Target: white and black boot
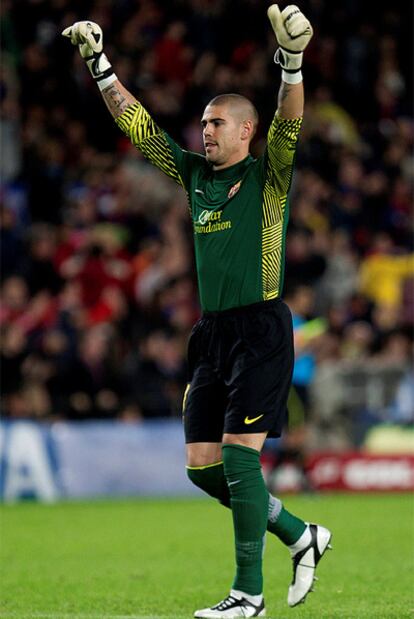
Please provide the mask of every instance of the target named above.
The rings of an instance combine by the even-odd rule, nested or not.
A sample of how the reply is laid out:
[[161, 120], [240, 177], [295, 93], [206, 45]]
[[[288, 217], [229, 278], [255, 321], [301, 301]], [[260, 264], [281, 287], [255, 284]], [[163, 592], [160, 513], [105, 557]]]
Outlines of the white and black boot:
[[194, 613], [194, 617], [205, 619], [233, 619], [241, 617], [264, 617], [266, 612], [265, 607], [264, 600], [262, 595], [256, 596], [249, 595], [239, 591], [232, 590], [226, 598], [216, 605], [210, 608], [198, 610]]
[[331, 549], [330, 543], [332, 536], [331, 532], [327, 529], [319, 525], [313, 524], [309, 524], [304, 534], [305, 539], [301, 548], [301, 539], [292, 546], [290, 548], [293, 564], [293, 579], [288, 591], [288, 606], [293, 607], [304, 602], [308, 593], [313, 591], [313, 584], [316, 579], [315, 574], [315, 570], [317, 565], [327, 549]]

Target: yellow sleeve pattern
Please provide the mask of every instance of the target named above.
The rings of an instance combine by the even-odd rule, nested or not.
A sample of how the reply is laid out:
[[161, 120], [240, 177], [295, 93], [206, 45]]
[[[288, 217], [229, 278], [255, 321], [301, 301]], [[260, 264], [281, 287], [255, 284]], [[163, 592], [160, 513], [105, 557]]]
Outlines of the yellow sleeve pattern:
[[281, 118], [277, 112], [268, 131], [267, 142], [267, 153], [268, 157], [267, 168], [267, 178], [277, 191], [278, 195], [287, 195], [292, 178], [293, 164], [297, 141], [302, 123], [302, 118], [298, 118], [289, 120]]
[[300, 129], [302, 122], [301, 118], [290, 120], [283, 119], [276, 114], [268, 132], [267, 145], [267, 161], [262, 210], [262, 276], [263, 300], [268, 300], [276, 298], [281, 295], [284, 254], [284, 250], [287, 222], [285, 215], [287, 196], [291, 184], [295, 151]]
[[138, 102], [127, 108], [125, 112], [116, 119], [116, 123], [125, 134], [129, 137], [131, 141], [142, 153], [149, 161], [179, 184], [184, 187], [184, 184], [175, 162], [172, 149], [163, 130], [157, 125], [143, 106]]

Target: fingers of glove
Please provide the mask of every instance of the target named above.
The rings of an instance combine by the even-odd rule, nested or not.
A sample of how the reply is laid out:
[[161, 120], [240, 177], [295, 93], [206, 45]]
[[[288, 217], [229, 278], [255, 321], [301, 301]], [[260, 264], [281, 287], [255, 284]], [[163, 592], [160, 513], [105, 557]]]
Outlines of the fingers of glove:
[[93, 22], [87, 21], [75, 22], [72, 26], [63, 30], [62, 35], [66, 37], [70, 38], [72, 45], [88, 45], [93, 52], [102, 52], [103, 41], [102, 31], [99, 25]]
[[87, 45], [91, 48], [93, 52], [102, 52], [102, 31], [100, 27], [93, 22], [86, 21], [76, 23], [74, 26], [77, 26], [75, 33], [76, 39], [76, 43], [82, 45]]
[[103, 35], [101, 27], [97, 24], [93, 22], [86, 22], [87, 34], [87, 41], [93, 50], [93, 51], [98, 53], [102, 52], [103, 46]]
[[289, 35], [294, 39], [303, 35], [312, 35], [313, 31], [311, 26], [307, 19], [302, 19], [294, 22], [289, 30]]
[[285, 23], [289, 21], [295, 14], [301, 13], [301, 12], [298, 6], [294, 5], [288, 5], [281, 13], [281, 15], [283, 23]]
[[267, 13], [273, 29], [277, 37], [278, 32], [280, 33], [283, 28], [283, 22], [280, 10], [277, 4], [272, 4], [268, 9]]
[[73, 45], [79, 45], [85, 43], [85, 29], [81, 26], [86, 22], [76, 22], [71, 26], [62, 31], [62, 35], [69, 38]]
[[289, 35], [294, 38], [304, 34], [312, 34], [312, 29], [309, 21], [305, 17], [302, 13], [298, 14], [295, 14], [293, 18], [286, 24], [286, 28]]
[[70, 38], [70, 40], [73, 45], [77, 45], [85, 42], [83, 39], [83, 35], [81, 27], [82, 23], [83, 22], [75, 22], [71, 27], [66, 29], [63, 33], [67, 32], [69, 34], [65, 35]]
[[71, 39], [71, 35], [72, 27], [68, 27], [64, 29], [61, 34], [62, 34], [62, 36], [66, 37], [70, 39]]

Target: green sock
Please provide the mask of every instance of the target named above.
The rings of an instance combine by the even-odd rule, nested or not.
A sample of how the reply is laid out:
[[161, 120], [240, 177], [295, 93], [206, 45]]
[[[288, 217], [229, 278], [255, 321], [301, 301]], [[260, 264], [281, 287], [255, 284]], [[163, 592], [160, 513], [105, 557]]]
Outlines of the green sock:
[[239, 445], [223, 444], [223, 458], [224, 472], [230, 491], [230, 498], [234, 527], [237, 571], [232, 588], [253, 595], [261, 594], [263, 590], [262, 559], [268, 512], [269, 497], [264, 482], [260, 462], [260, 453], [256, 450]]
[[[268, 494], [268, 513], [267, 530], [278, 537], [285, 544], [290, 545], [296, 542], [306, 529], [306, 525], [304, 521], [289, 513], [281, 504], [280, 500]], [[224, 473], [223, 461], [209, 465], [197, 467], [187, 467], [187, 474], [191, 481], [214, 498], [218, 499], [223, 505], [230, 508], [230, 495]]]
[[305, 522], [289, 512], [282, 506], [281, 511], [273, 523], [269, 518], [268, 525], [268, 530], [275, 534], [285, 545], [293, 545], [301, 536], [306, 529], [307, 526]]
[[204, 466], [194, 467], [187, 466], [187, 475], [194, 484], [214, 498], [217, 498], [221, 503], [227, 507], [230, 507], [230, 496], [226, 480], [224, 474], [223, 461]]

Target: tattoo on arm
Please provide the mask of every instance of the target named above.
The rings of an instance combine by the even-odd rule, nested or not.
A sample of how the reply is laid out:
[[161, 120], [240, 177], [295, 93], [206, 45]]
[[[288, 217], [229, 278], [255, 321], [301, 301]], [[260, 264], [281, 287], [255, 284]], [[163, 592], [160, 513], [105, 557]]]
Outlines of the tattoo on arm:
[[129, 94], [125, 89], [119, 86], [116, 81], [107, 88], [102, 91], [102, 95], [107, 106], [110, 112], [114, 118], [118, 117], [132, 104], [136, 101], [134, 97], [128, 96]]
[[297, 118], [303, 116], [304, 99], [303, 86], [302, 82], [295, 84], [288, 84], [282, 80], [281, 83], [278, 95], [278, 107], [279, 113], [282, 118], [291, 119]]
[[292, 89], [290, 84], [286, 84], [288, 83], [282, 81], [281, 84], [278, 95], [278, 103], [280, 107], [286, 99], [290, 93]]

